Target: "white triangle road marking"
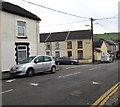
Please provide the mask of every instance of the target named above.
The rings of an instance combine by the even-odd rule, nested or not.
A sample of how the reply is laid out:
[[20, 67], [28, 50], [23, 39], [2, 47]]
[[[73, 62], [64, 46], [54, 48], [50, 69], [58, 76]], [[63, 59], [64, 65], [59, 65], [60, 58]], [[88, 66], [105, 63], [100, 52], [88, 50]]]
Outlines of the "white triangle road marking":
[[91, 83], [94, 85], [96, 85], [103, 84], [95, 81], [94, 81]]
[[34, 86], [38, 86], [40, 84], [34, 83], [30, 83], [30, 85]]

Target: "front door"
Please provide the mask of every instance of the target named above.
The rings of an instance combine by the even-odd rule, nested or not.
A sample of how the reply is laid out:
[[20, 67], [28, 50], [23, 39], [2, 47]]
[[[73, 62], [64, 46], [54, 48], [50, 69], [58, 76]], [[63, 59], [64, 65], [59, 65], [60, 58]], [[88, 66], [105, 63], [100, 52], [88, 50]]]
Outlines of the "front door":
[[15, 43], [16, 47], [15, 49], [16, 51], [15, 55], [16, 57], [16, 63], [18, 64], [24, 59], [30, 56], [28, 55], [30, 54], [29, 51], [29, 43]]

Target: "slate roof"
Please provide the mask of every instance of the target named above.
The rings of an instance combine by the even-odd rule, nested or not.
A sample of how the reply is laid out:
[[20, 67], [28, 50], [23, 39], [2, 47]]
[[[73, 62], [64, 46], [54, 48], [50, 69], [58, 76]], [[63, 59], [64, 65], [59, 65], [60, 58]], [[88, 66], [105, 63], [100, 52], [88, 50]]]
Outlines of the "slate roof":
[[68, 32], [57, 32], [55, 33], [51, 33], [50, 37], [47, 39], [47, 42], [62, 41], [65, 41], [68, 34]]
[[61, 41], [65, 41], [68, 34], [68, 32], [56, 32], [54, 33], [46, 33], [40, 34], [40, 42], [50, 42]]
[[116, 43], [115, 42], [111, 40], [106, 40], [102, 39], [99, 41], [104, 41], [110, 45], [116, 45]]
[[48, 37], [50, 33], [43, 33], [45, 34], [40, 34], [40, 42], [45, 42], [47, 40], [47, 36]]
[[58, 41], [73, 40], [87, 39], [91, 39], [91, 31], [89, 30], [78, 30], [76, 31], [68, 31], [60, 32], [46, 33], [40, 34], [40, 42], [54, 42]]
[[91, 39], [92, 34], [91, 36], [91, 30], [79, 30], [77, 31], [71, 31], [69, 35], [68, 40], [72, 40], [83, 39]]
[[32, 19], [40, 21], [41, 19], [32, 13], [28, 11], [17, 5], [12, 4], [7, 2], [2, 2], [0, 0], [0, 5], [2, 3], [2, 11], [3, 11], [17, 15], [18, 15]]
[[94, 46], [93, 44], [94, 48], [101, 48], [101, 46], [103, 42], [104, 41], [95, 41], [93, 42]]
[[95, 49], [93, 50], [99, 53], [103, 52], [102, 51], [98, 49]]

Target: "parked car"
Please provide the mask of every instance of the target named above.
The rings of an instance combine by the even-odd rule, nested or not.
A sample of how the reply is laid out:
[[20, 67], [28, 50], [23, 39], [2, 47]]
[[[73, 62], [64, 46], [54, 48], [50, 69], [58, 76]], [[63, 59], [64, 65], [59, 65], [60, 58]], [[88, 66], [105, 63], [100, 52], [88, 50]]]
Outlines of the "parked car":
[[65, 57], [61, 57], [57, 59], [56, 58], [56, 62], [55, 60], [56, 64], [60, 65], [61, 64], [69, 64], [74, 65], [75, 64], [79, 64], [79, 61], [71, 58]]
[[10, 74], [13, 75], [22, 75], [33, 76], [34, 74], [35, 73], [49, 71], [51, 71], [51, 73], [55, 73], [56, 71], [56, 66], [55, 61], [52, 56], [46, 56], [48, 55], [42, 56], [44, 55], [37, 55], [39, 56], [35, 56], [29, 57], [20, 62], [20, 64], [13, 66], [10, 70]]
[[110, 56], [102, 56], [101, 61], [102, 62], [113, 62], [113, 58]]

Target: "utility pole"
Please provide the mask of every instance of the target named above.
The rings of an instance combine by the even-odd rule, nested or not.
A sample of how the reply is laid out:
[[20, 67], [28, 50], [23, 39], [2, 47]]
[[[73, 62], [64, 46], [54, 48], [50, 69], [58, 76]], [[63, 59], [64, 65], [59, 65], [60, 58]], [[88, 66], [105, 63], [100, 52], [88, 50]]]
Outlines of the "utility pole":
[[92, 45], [92, 63], [96, 62], [94, 60], [94, 49], [93, 36], [93, 23], [94, 19], [92, 18], [90, 18], [91, 22], [91, 33]]

